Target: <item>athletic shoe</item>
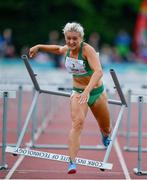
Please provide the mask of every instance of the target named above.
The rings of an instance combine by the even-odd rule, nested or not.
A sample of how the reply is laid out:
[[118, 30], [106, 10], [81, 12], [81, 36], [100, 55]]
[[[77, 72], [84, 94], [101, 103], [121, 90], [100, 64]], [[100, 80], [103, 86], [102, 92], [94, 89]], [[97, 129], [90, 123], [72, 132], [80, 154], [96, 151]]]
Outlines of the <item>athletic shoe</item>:
[[76, 164], [74, 163], [69, 163], [68, 166], [68, 174], [72, 174], [76, 173]]
[[104, 136], [102, 133], [102, 141], [104, 146], [107, 147], [109, 146], [111, 140], [109, 136]]

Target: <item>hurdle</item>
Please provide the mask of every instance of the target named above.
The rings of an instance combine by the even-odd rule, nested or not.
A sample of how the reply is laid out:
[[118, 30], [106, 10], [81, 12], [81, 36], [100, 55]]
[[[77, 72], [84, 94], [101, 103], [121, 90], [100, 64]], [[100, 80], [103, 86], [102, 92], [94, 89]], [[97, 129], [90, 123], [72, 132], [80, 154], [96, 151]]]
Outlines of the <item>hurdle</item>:
[[[22, 58], [24, 62], [34, 86], [35, 92], [29, 111], [26, 118], [25, 122], [18, 140], [15, 147], [6, 146], [6, 152], [14, 154], [18, 154], [33, 157], [60, 161], [65, 162], [69, 162], [69, 158], [68, 156], [50, 153], [40, 151], [30, 150], [29, 149], [29, 153], [27, 149], [20, 148], [22, 141], [28, 126], [31, 117], [36, 104], [39, 96], [42, 93], [67, 97], [70, 97], [70, 92], [53, 91], [41, 89], [38, 82], [36, 78], [37, 74], [34, 73], [29, 63], [27, 55], [23, 55]], [[127, 104], [115, 72], [112, 68], [110, 71], [110, 73], [114, 82], [115, 87], [118, 93], [120, 100], [118, 100], [108, 99], [108, 103], [121, 106], [116, 123], [111, 136], [111, 141], [106, 151], [103, 162], [96, 161], [92, 160], [89, 160], [81, 158], [77, 158], [76, 161], [77, 164], [84, 165], [92, 167], [96, 167], [102, 170], [108, 169], [112, 169], [113, 165], [114, 164], [108, 163], [107, 163], [112, 147], [113, 144], [115, 140], [122, 117], [124, 111], [127, 106]], [[53, 148], [58, 148], [56, 145], [54, 145]], [[63, 148], [61, 147], [63, 146], [59, 147], [60, 148]], [[87, 147], [84, 148], [87, 149]]]
[[138, 98], [138, 161], [137, 168], [134, 168], [133, 171], [136, 175], [147, 175], [147, 171], [143, 171], [142, 168], [142, 151], [143, 153], [142, 146], [142, 139], [143, 135], [142, 130], [143, 125], [142, 121], [143, 113], [143, 103], [146, 102], [147, 102], [147, 95], [146, 97], [142, 96], [139, 96], [135, 98]]
[[[138, 147], [133, 147], [130, 145], [130, 141], [131, 137], [137, 137], [138, 135], [138, 131], [137, 133], [135, 132], [131, 132], [131, 103], [136, 103], [138, 104], [139, 102], [137, 98], [137, 97], [142, 96], [144, 97], [144, 103], [146, 103], [146, 100], [145, 102], [147, 95], [143, 89], [139, 89], [133, 90], [129, 89], [128, 92], [128, 113], [127, 120], [126, 135], [126, 146], [124, 146], [124, 150], [127, 151], [132, 152], [136, 152], [138, 151]], [[144, 152], [147, 152], [147, 148], [142, 148], [143, 153]], [[142, 135], [143, 137], [147, 137], [147, 133], [143, 133]]]
[[[18, 140], [21, 131], [22, 117], [22, 109], [23, 93], [24, 89], [26, 91], [31, 91], [33, 90], [33, 86], [29, 86], [24, 84], [22, 84], [22, 81], [20, 84], [16, 84], [12, 83], [9, 82], [9, 84], [5, 84], [3, 81], [1, 85], [0, 83], [0, 90], [1, 92], [5, 92], [5, 91], [9, 93], [10, 98], [13, 98], [14, 96], [13, 92], [15, 92], [15, 97], [17, 101], [17, 115], [16, 113], [17, 119], [17, 128], [13, 129], [11, 128], [10, 130], [16, 132], [16, 137]], [[15, 144], [9, 143], [8, 144], [8, 145], [13, 146], [15, 146]], [[2, 147], [2, 143], [0, 143], [0, 147]], [[7, 127], [7, 131], [9, 131], [9, 127], [8, 129]]]
[[7, 119], [8, 103], [8, 98], [15, 98], [16, 96], [16, 92], [14, 91], [6, 91], [8, 90], [2, 91], [0, 89], [0, 98], [3, 98], [3, 111], [2, 126], [2, 161], [0, 166], [0, 170], [7, 169], [8, 167], [7, 163], [6, 162], [6, 155], [5, 151], [6, 147], [7, 135]]

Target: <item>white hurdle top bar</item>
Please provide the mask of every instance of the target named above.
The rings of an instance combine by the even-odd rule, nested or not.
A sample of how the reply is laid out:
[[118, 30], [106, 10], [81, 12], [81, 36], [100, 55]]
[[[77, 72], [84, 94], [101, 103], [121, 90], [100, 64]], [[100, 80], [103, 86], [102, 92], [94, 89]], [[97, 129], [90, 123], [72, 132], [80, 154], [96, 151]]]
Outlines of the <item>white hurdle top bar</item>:
[[[69, 160], [69, 156], [58, 154], [51, 153], [47, 152], [38, 151], [29, 149], [30, 148], [23, 149], [25, 148], [20, 148], [7, 146], [6, 148], [6, 152], [14, 154], [16, 154], [32, 157], [36, 158], [40, 158], [48, 160], [53, 160], [63, 162], [67, 162], [68, 164]], [[92, 160], [80, 158], [76, 158], [76, 164], [92, 167], [96, 168], [103, 169], [111, 170], [113, 166], [113, 164], [101, 162], [99, 161]]]

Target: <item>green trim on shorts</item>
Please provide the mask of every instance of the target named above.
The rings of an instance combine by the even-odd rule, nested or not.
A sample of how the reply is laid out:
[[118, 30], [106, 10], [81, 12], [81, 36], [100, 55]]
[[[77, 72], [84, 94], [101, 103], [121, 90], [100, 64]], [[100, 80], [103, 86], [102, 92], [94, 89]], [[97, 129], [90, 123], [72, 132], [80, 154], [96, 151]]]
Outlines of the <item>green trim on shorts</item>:
[[[104, 85], [103, 84], [97, 88], [94, 88], [90, 93], [89, 99], [87, 103], [88, 103], [89, 106], [92, 106], [100, 96], [103, 92], [104, 90]], [[80, 93], [81, 93], [85, 90], [83, 89], [78, 88], [74, 87], [73, 87], [73, 91]]]

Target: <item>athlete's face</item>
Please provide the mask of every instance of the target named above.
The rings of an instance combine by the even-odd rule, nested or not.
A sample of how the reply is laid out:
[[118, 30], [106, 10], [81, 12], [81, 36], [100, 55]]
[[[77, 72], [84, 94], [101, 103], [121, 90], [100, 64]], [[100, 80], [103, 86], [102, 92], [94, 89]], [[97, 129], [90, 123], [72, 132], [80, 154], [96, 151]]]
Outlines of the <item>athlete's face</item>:
[[79, 32], [66, 32], [65, 35], [65, 40], [67, 45], [69, 49], [73, 50], [77, 50], [75, 49], [79, 48], [80, 44], [82, 40], [82, 38]]

